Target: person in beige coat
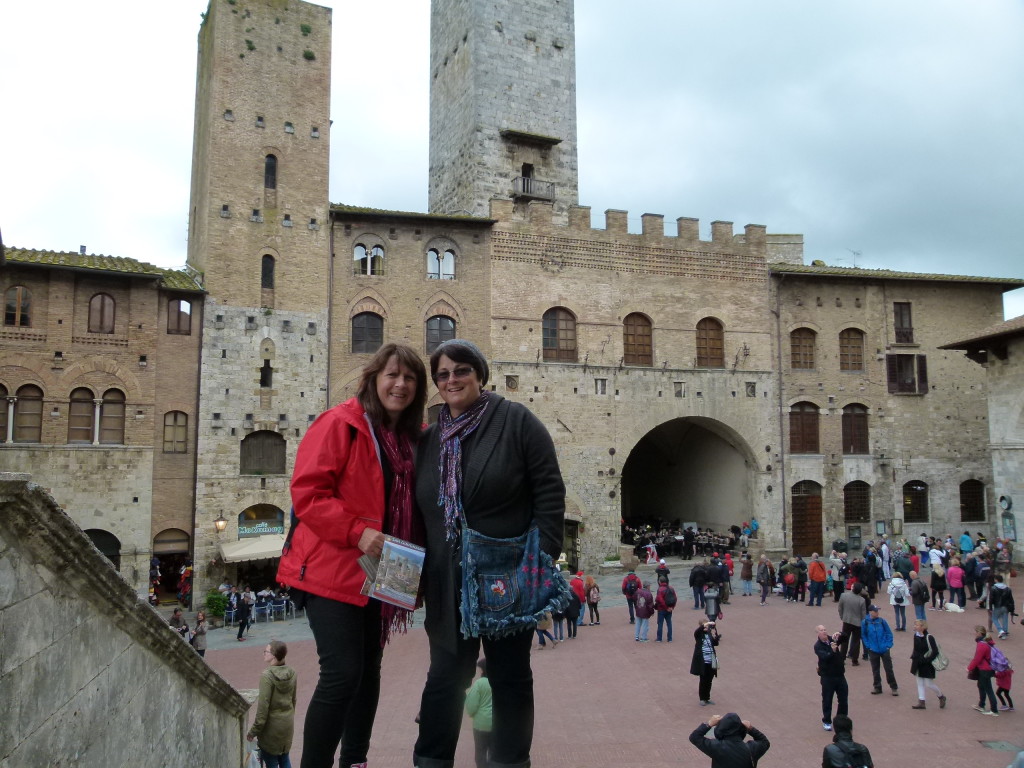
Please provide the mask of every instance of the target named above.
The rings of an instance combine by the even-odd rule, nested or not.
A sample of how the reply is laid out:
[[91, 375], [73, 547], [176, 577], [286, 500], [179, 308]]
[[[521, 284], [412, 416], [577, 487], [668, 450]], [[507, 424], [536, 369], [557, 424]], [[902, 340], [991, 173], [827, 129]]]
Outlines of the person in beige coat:
[[265, 768], [291, 768], [289, 754], [293, 738], [297, 685], [297, 676], [294, 670], [284, 663], [287, 652], [286, 643], [272, 639], [264, 650], [264, 657], [268, 665], [260, 680], [258, 704], [255, 720], [247, 735], [248, 741], [257, 740]]

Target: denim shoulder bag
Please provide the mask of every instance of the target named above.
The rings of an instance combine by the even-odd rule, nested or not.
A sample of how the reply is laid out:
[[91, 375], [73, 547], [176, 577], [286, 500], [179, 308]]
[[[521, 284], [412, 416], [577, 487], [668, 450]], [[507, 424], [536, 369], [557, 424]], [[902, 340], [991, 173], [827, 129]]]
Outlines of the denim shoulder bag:
[[[546, 612], [561, 613], [568, 607], [570, 587], [555, 570], [552, 557], [541, 549], [539, 528], [534, 524], [522, 535], [511, 538], [492, 538], [472, 529], [462, 513], [462, 546], [461, 633], [464, 638], [479, 637], [498, 639], [521, 631], [534, 629]], [[495, 413], [493, 426], [500, 429], [505, 419], [507, 405]]]

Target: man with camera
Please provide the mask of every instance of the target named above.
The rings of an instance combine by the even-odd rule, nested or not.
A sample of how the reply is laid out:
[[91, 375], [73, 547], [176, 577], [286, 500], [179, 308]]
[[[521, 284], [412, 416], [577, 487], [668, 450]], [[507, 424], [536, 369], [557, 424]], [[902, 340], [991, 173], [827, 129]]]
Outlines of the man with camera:
[[834, 698], [838, 700], [837, 714], [848, 715], [848, 686], [845, 674], [843, 635], [840, 631], [830, 635], [822, 624], [817, 626], [817, 639], [814, 649], [818, 662], [817, 668], [820, 679], [822, 698], [822, 724], [825, 731], [832, 731], [832, 703]]

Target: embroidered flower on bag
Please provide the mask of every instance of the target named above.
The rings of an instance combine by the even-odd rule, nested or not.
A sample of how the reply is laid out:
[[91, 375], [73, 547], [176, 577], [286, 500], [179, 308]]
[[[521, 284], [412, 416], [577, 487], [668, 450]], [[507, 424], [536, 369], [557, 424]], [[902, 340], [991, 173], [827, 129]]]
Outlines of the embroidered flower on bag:
[[495, 595], [499, 597], [505, 597], [507, 590], [504, 581], [499, 579], [494, 582], [491, 586], [491, 592]]

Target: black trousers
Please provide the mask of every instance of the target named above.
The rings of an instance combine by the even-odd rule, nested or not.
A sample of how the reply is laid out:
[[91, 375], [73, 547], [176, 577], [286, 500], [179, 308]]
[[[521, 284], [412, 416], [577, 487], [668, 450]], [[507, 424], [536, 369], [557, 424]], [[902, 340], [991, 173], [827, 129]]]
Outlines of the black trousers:
[[339, 742], [341, 746], [340, 765], [346, 766], [366, 762], [379, 697], [382, 650], [380, 646], [381, 626], [380, 602], [371, 599], [365, 608], [313, 595], [308, 595], [306, 605], [307, 616], [315, 639], [320, 665], [320, 676], [307, 710], [303, 734], [302, 768], [332, 768]]
[[710, 701], [712, 685], [717, 671], [709, 664], [705, 662], [699, 679], [699, 701]]
[[487, 663], [487, 671], [492, 693], [493, 724], [490, 748], [490, 760], [493, 765], [523, 766], [529, 763], [534, 727], [534, 701], [533, 680], [530, 656], [534, 631], [529, 629], [498, 640], [458, 637], [454, 654], [430, 637], [430, 665], [421, 701], [419, 732], [414, 751], [417, 764], [432, 766], [451, 765], [454, 759], [463, 717], [465, 694], [473, 679], [481, 646]]
[[824, 676], [820, 678], [822, 697], [822, 723], [832, 724], [832, 706], [833, 698], [838, 699], [837, 714], [848, 715], [848, 684], [845, 676]]

